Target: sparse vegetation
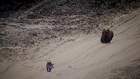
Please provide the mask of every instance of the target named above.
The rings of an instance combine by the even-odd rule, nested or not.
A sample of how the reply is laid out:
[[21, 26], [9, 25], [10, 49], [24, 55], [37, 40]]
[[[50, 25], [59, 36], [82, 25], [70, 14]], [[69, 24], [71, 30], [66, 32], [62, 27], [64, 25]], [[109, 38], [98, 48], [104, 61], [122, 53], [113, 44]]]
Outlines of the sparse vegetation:
[[122, 71], [121, 76], [127, 77], [125, 78], [128, 79], [140, 79], [140, 65], [136, 66], [129, 66], [125, 68], [124, 67], [124, 71]]
[[[96, 33], [101, 30], [104, 27], [97, 24], [103, 24], [105, 28], [105, 26], [110, 26], [111, 22], [114, 17], [119, 16], [132, 10], [133, 7], [133, 9], [138, 8], [137, 5], [138, 3], [133, 2], [133, 1], [128, 3], [132, 5], [128, 5], [128, 6], [132, 6], [131, 10], [129, 7], [122, 8], [119, 4], [121, 2], [115, 2], [115, 6], [111, 6], [114, 2], [109, 0], [102, 1], [102, 0], [97, 1], [93, 0], [61, 0], [57, 1], [53, 0], [38, 0], [35, 2], [30, 1], [26, 2], [21, 0], [21, 6], [17, 0], [11, 0], [17, 2], [17, 5], [13, 5], [9, 3], [3, 3], [4, 5], [0, 5], [1, 6], [0, 10], [2, 10], [0, 13], [0, 21], [1, 19], [0, 28], [0, 37], [1, 35], [0, 42], [0, 46], [3, 47], [27, 47], [32, 47], [39, 44], [40, 42], [44, 41], [48, 41], [54, 39], [60, 38], [66, 36], [73, 36], [83, 34], [87, 34]], [[10, 8], [16, 8], [16, 6], [20, 6], [16, 11]], [[35, 24], [37, 28], [30, 28], [30, 26], [35, 26]], [[11, 6], [6, 8], [5, 4], [6, 5]], [[130, 10], [124, 11], [127, 8]], [[103, 5], [103, 3], [105, 3], [108, 5]], [[9, 11], [11, 12], [6, 12]]]
[[[54, 60], [59, 60], [60, 55], [60, 61], [65, 60], [64, 62], [56, 64], [57, 68], [58, 67], [54, 73], [58, 77], [65, 76], [65, 69], [67, 74], [72, 73], [76, 75], [76, 71], [80, 72], [80, 68], [77, 67], [77, 60], [79, 64], [83, 69], [85, 64], [85, 70], [91, 70], [89, 73], [94, 76], [95, 74], [97, 77], [94, 79], [98, 79], [98, 76], [103, 76], [101, 75], [106, 75], [106, 71], [101, 70], [107, 66], [115, 63], [121, 63], [112, 59], [119, 58], [120, 53], [122, 53], [120, 49], [116, 48], [123, 46], [124, 43], [120, 44], [122, 39], [130, 37], [124, 37], [130, 32], [117, 31], [121, 29], [121, 25], [116, 26], [118, 22], [114, 22], [115, 27], [113, 24], [113, 19], [120, 16], [131, 12], [139, 8], [140, 8], [140, 0], [2, 0], [2, 4], [0, 1], [0, 65], [4, 63], [17, 63], [15, 65], [11, 65], [2, 70], [4, 67], [0, 68], [0, 75], [6, 75], [11, 76], [15, 78], [14, 75], [19, 76], [25, 76], [25, 79], [38, 78], [38, 75], [41, 79], [39, 72], [45, 78], [51, 79], [51, 76], [47, 77], [46, 73], [44, 74], [44, 63], [48, 59], [54, 58]], [[82, 39], [74, 40], [84, 34], [84, 36], [92, 34], [100, 35], [103, 28], [108, 28], [113, 27], [114, 33], [120, 38], [114, 39], [112, 45], [103, 45], [103, 48], [96, 37], [94, 42], [94, 35], [89, 39], [87, 40], [85, 38], [89, 38], [86, 36], [84, 39], [86, 41], [81, 41]], [[115, 75], [109, 79], [140, 79], [140, 65], [135, 65], [133, 66], [128, 66], [124, 68], [116, 69], [112, 71]], [[80, 76], [84, 74], [77, 74], [79, 75], [72, 78], [71, 79], [75, 78], [80, 79], [89, 79], [85, 77]], [[131, 36], [136, 36], [133, 38], [139, 37], [139, 32], [129, 35]], [[126, 20], [122, 17], [117, 19], [117, 21]], [[73, 41], [67, 46], [63, 45], [70, 41]], [[20, 68], [21, 66], [21, 71], [16, 71], [16, 67]], [[62, 52], [64, 52], [65, 56], [69, 56], [68, 58], [63, 57]], [[112, 68], [117, 66], [111, 67], [109, 66], [108, 74]], [[26, 77], [23, 73], [20, 72], [26, 73], [30, 76]], [[104, 50], [109, 49], [109, 51], [111, 47], [111, 51], [104, 52]], [[111, 57], [106, 60], [107, 57], [99, 57], [101, 56], [106, 56]], [[60, 68], [64, 68], [64, 70], [56, 71]], [[124, 24], [123, 30], [127, 30]], [[93, 67], [95, 67], [95, 71], [92, 72]], [[89, 63], [87, 64], [86, 60], [90, 60]], [[132, 37], [130, 41], [135, 41]], [[129, 24], [135, 21], [131, 21], [127, 24]], [[119, 50], [113, 53], [115, 49]], [[98, 74], [103, 71], [104, 72], [100, 75]], [[51, 44], [55, 42], [55, 46]], [[67, 64], [69, 68], [65, 68]], [[33, 74], [29, 71], [33, 70]], [[103, 64], [99, 61], [104, 61]], [[93, 42], [89, 43], [91, 39]], [[90, 50], [95, 47], [93, 51]], [[70, 48], [69, 52], [66, 51]], [[30, 74], [29, 74], [27, 72], [28, 69]], [[137, 28], [136, 26], [137, 24], [133, 25]], [[115, 44], [115, 43], [119, 41], [119, 43]], [[97, 72], [99, 68], [100, 72]], [[112, 48], [116, 46], [113, 50]], [[75, 54], [78, 56], [73, 56]], [[71, 60], [70, 56], [74, 58], [72, 58]], [[20, 64], [18, 67], [18, 62]], [[13, 74], [8, 74], [11, 72]], [[83, 73], [88, 73], [87, 71]], [[123, 35], [120, 34], [123, 32]], [[120, 36], [124, 36], [123, 38]], [[126, 44], [128, 43], [126, 40]], [[92, 45], [91, 44], [97, 42]], [[57, 51], [57, 47], [59, 50]], [[104, 59], [97, 59], [102, 58]], [[131, 29], [134, 29], [130, 27]], [[132, 47], [128, 45], [127, 46]], [[70, 40], [69, 38], [70, 35]], [[97, 65], [97, 70], [96, 68]], [[15, 71], [14, 69], [15, 66]], [[90, 68], [92, 69], [87, 69]], [[9, 78], [4, 78], [7, 79]]]
[[112, 73], [113, 73], [115, 74], [111, 76], [113, 77], [109, 79], [140, 79], [140, 65], [139, 64], [137, 65], [127, 66], [123, 68], [118, 69], [114, 69]]

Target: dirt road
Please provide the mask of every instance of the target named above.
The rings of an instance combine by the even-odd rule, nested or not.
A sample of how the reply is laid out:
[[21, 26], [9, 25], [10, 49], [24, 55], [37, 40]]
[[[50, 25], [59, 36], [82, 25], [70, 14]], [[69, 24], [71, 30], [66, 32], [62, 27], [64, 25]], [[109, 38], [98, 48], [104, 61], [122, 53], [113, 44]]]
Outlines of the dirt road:
[[[84, 35], [74, 40], [72, 40], [58, 46], [48, 53], [47, 54], [48, 50], [45, 49], [45, 46], [38, 52], [40, 56], [38, 59], [25, 61], [16, 63], [0, 63], [0, 79], [107, 79], [111, 78], [112, 74], [112, 70], [114, 69], [123, 67], [133, 63], [133, 61], [139, 58], [140, 58], [140, 48], [139, 50], [140, 42], [140, 10], [138, 10], [133, 12], [114, 19], [114, 26], [110, 29], [114, 31], [115, 35], [112, 41], [108, 44], [104, 44], [100, 43], [100, 39], [101, 35], [100, 34], [90, 35]], [[46, 71], [45, 67], [47, 60], [51, 60], [54, 64], [55, 69], [54, 67], [50, 73]], [[42, 52], [46, 52], [46, 54], [42, 55], [41, 51]]]

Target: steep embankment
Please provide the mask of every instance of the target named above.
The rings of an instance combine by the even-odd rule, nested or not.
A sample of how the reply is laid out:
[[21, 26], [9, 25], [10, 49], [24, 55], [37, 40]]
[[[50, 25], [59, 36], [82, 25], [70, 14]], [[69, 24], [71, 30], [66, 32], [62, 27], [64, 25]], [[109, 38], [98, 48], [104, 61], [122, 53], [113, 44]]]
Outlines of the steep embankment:
[[[114, 24], [112, 28], [110, 29], [114, 31], [115, 35], [111, 43], [109, 44], [103, 44], [99, 42], [101, 34], [97, 35], [87, 35], [81, 36], [76, 39], [67, 41], [65, 43], [59, 44], [55, 47], [51, 49], [46, 49], [48, 48], [44, 45], [38, 52], [39, 58], [33, 60], [29, 60], [21, 62], [14, 63], [1, 63], [0, 66], [0, 79], [51, 79], [108, 79], [112, 77], [112, 70], [114, 69], [123, 67], [128, 65], [134, 63], [133, 61], [139, 58], [140, 58], [140, 48], [139, 50], [140, 42], [140, 21], [139, 23], [140, 17], [140, 9], [138, 10], [133, 12], [114, 19]], [[50, 73], [46, 72], [45, 66], [47, 60], [50, 60], [55, 64], [55, 68], [51, 70], [53, 71]], [[43, 55], [41, 54], [44, 53]]]

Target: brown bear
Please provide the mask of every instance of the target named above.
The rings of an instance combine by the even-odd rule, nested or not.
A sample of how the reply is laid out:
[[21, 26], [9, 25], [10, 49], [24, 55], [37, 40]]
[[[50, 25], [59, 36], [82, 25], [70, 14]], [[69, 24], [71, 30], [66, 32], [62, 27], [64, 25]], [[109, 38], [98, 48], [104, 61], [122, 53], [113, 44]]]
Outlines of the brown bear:
[[104, 28], [102, 32], [101, 41], [102, 43], [106, 43], [105, 39], [107, 35], [107, 32]]
[[114, 35], [113, 31], [111, 31], [108, 29], [103, 29], [101, 38], [101, 42], [104, 43], [110, 43], [110, 42], [112, 39]]

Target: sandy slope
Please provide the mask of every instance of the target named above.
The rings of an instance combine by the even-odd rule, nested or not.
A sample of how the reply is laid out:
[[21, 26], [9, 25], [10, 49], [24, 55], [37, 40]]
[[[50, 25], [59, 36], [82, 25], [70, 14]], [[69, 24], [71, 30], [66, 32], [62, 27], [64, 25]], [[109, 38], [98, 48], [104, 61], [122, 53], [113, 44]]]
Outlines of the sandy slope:
[[[48, 53], [43, 56], [35, 60], [30, 60], [22, 62], [14, 63], [0, 63], [0, 79], [107, 79], [111, 78], [112, 72], [113, 69], [123, 67], [127, 65], [132, 64], [134, 60], [138, 59], [140, 56], [140, 48], [139, 50], [140, 42], [140, 10], [138, 10], [130, 14], [124, 15], [118, 18], [114, 18], [114, 25], [111, 29], [114, 31], [115, 35], [111, 43], [109, 44], [104, 44], [100, 43], [100, 34], [98, 35], [85, 35], [74, 40], [62, 44], [49, 53], [46, 52], [49, 51], [44, 49], [46, 48], [42, 48], [38, 53], [40, 53], [40, 55], [42, 51]], [[53, 71], [50, 73], [46, 72], [45, 65], [46, 65], [46, 61], [50, 59], [55, 65], [55, 68], [51, 70]]]

